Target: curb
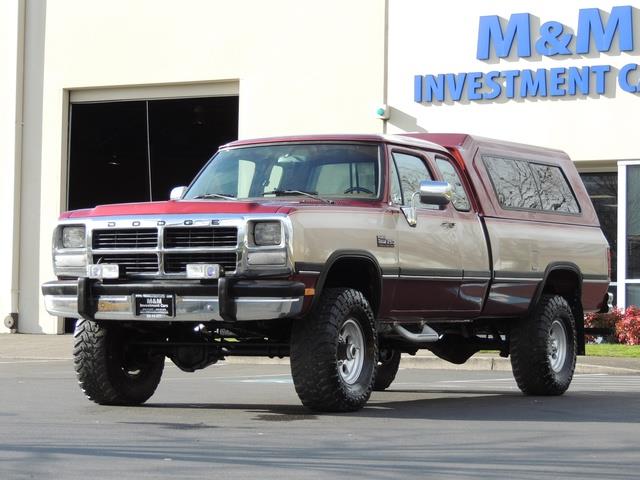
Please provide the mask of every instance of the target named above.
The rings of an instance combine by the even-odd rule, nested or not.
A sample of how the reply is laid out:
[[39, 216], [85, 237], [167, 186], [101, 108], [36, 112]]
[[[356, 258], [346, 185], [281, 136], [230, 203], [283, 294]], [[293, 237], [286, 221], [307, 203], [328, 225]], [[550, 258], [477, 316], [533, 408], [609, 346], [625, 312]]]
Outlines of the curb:
[[490, 357], [472, 357], [463, 364], [454, 364], [443, 360], [437, 357], [425, 356], [417, 356], [403, 355], [401, 362], [402, 368], [429, 369], [454, 370], [469, 370], [492, 371], [511, 371], [511, 365], [509, 360], [504, 358]]
[[[427, 356], [420, 356], [402, 355], [401, 368], [426, 369], [451, 370], [484, 371], [493, 371], [512, 372], [510, 360], [505, 358], [493, 357], [484, 357], [470, 358], [466, 363], [458, 365], [445, 361], [437, 357]], [[589, 364], [578, 361], [575, 369], [575, 373], [582, 374], [640, 374], [640, 369], [611, 366]], [[224, 360], [224, 363], [234, 365], [289, 365], [289, 358], [249, 357], [230, 357]]]

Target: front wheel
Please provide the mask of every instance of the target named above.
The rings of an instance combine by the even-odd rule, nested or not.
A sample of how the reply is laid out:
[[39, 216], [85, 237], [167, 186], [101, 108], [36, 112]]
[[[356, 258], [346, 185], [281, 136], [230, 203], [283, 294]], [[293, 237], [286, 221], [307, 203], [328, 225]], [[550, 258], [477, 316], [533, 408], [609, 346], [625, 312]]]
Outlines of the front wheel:
[[290, 362], [295, 389], [304, 405], [315, 411], [339, 412], [354, 411], [364, 407], [370, 396], [375, 376], [377, 357], [377, 337], [373, 313], [368, 302], [362, 293], [354, 289], [337, 288], [325, 290], [316, 308], [306, 319], [295, 322], [292, 330]]
[[79, 319], [76, 324], [74, 335], [74, 363], [79, 383], [86, 396], [95, 403], [110, 405], [135, 405], [142, 404], [153, 395], [160, 381], [164, 366], [164, 356], [152, 356], [150, 352], [128, 347], [128, 337], [125, 330], [116, 325], [103, 325], [91, 320]]
[[543, 295], [531, 316], [516, 323], [512, 329], [510, 339], [511, 362], [515, 379], [522, 392], [531, 395], [561, 395], [567, 390], [571, 382], [575, 368], [577, 347], [575, 322], [569, 305], [563, 297], [556, 295]]

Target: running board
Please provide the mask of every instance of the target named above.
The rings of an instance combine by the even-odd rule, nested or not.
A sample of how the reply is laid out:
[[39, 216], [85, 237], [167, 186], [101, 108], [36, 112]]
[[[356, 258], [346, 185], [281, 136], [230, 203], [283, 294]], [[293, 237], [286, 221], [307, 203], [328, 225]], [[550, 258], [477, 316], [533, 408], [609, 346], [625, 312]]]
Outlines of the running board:
[[407, 340], [414, 343], [430, 343], [435, 342], [439, 340], [439, 335], [437, 332], [427, 325], [424, 325], [421, 333], [414, 333], [408, 330], [400, 325], [397, 324], [393, 326], [394, 331]]

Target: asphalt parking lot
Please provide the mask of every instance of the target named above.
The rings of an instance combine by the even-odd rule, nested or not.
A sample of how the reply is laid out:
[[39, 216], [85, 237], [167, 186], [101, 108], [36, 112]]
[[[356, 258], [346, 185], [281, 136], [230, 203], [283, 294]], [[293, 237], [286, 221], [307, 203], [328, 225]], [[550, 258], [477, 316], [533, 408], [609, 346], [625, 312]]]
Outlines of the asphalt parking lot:
[[216, 365], [193, 374], [183, 373], [169, 363], [157, 392], [145, 406], [134, 408], [97, 406], [84, 398], [76, 383], [71, 360], [0, 359], [0, 479], [54, 478], [59, 479], [138, 478], [274, 478], [285, 479], [318, 478], [539, 478], [612, 479], [637, 478], [640, 467], [640, 375], [585, 374], [576, 376], [569, 392], [560, 398], [526, 397], [520, 394], [509, 372], [402, 369], [390, 391], [374, 394], [366, 409], [356, 413], [315, 415], [300, 406], [286, 365]]

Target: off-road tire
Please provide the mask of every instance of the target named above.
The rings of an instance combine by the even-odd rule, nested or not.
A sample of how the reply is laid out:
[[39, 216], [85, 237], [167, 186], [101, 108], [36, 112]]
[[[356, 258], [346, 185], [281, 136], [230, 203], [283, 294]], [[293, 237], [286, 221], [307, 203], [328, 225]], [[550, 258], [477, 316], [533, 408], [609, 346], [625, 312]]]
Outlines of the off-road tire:
[[[296, 391], [303, 405], [314, 411], [333, 412], [346, 412], [358, 410], [364, 406], [370, 397], [375, 377], [378, 347], [374, 316], [371, 307], [362, 293], [354, 289], [340, 288], [333, 288], [325, 290], [313, 311], [305, 318], [294, 322], [291, 338], [290, 358], [292, 375]], [[350, 384], [346, 382], [340, 369], [340, 330], [347, 324], [354, 325], [353, 320], [358, 326], [363, 338], [363, 361], [360, 373]]]
[[[518, 386], [522, 392], [528, 395], [561, 395], [567, 390], [571, 382], [575, 368], [577, 347], [575, 322], [569, 305], [563, 297], [556, 295], [543, 295], [531, 316], [520, 320], [513, 326], [510, 336], [510, 351], [513, 373]], [[565, 348], [564, 361], [554, 369], [552, 365], [554, 348], [551, 344], [553, 322], [560, 322], [564, 328]], [[557, 336], [558, 323], [554, 326]]]
[[138, 405], [143, 403], [153, 395], [160, 381], [164, 366], [164, 357], [160, 356], [153, 357], [145, 355], [139, 355], [133, 366], [130, 361], [125, 361], [125, 331], [116, 325], [107, 326], [91, 320], [79, 319], [76, 324], [74, 335], [74, 348], [73, 353], [75, 369], [80, 386], [87, 397], [95, 403], [107, 405]]
[[393, 382], [398, 371], [401, 358], [401, 352], [394, 349], [380, 349], [375, 380], [373, 387], [373, 391], [385, 391], [391, 384]]

